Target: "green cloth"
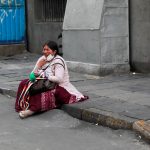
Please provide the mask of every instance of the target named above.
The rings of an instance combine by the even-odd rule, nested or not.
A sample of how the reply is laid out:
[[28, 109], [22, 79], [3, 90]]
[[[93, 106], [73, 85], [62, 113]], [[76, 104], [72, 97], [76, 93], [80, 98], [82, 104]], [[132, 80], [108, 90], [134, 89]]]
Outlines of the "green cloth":
[[29, 80], [32, 82], [34, 82], [36, 79], [34, 72], [31, 72], [29, 75]]

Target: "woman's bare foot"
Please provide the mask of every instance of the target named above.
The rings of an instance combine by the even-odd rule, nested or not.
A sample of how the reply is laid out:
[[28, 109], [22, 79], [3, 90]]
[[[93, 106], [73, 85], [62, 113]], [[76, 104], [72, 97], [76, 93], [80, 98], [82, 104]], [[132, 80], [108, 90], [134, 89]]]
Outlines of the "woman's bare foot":
[[22, 119], [26, 118], [34, 114], [34, 112], [30, 110], [26, 110], [24, 111], [20, 111], [19, 113], [19, 117]]

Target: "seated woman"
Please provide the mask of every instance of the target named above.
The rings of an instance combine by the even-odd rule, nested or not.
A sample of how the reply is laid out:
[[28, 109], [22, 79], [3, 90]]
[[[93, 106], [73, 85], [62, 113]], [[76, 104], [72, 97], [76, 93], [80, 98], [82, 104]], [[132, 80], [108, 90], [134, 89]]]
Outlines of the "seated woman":
[[71, 84], [69, 80], [69, 76], [67, 66], [65, 60], [60, 56], [59, 51], [57, 44], [53, 41], [49, 41], [44, 44], [43, 49], [43, 56], [40, 57], [37, 62], [32, 72], [37, 78], [37, 76], [41, 76], [44, 78], [46, 78], [51, 81], [57, 83], [54, 89], [39, 93], [35, 95], [31, 95], [29, 92], [30, 86], [32, 84], [33, 80], [32, 78], [23, 80], [19, 85], [16, 99], [15, 108], [17, 112], [19, 112], [20, 119], [21, 118], [25, 118], [35, 113], [49, 110], [60, 107], [63, 104], [69, 104], [77, 102], [82, 101], [88, 98], [89, 97], [85, 96], [81, 93]]

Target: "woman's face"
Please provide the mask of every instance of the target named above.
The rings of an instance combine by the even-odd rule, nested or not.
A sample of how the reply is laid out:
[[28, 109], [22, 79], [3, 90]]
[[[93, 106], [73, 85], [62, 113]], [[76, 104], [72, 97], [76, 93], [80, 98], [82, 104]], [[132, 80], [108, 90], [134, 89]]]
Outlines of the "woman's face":
[[51, 54], [52, 55], [54, 56], [56, 53], [55, 49], [54, 51], [51, 49], [46, 45], [43, 47], [43, 53], [45, 57], [46, 57]]

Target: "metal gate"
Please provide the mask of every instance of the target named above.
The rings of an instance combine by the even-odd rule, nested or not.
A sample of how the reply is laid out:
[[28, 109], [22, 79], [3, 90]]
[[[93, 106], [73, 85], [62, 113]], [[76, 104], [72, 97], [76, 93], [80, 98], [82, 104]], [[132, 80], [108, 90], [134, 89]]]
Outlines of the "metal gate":
[[24, 42], [25, 38], [25, 0], [0, 0], [0, 44], [5, 44], [20, 43]]

